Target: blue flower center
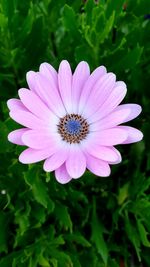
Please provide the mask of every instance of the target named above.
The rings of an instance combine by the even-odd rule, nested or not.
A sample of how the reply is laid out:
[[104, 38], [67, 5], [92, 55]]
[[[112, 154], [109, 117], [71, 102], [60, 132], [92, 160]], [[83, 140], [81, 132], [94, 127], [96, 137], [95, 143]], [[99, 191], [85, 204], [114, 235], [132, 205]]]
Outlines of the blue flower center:
[[74, 143], [78, 143], [78, 144], [84, 139], [85, 139], [89, 132], [89, 125], [85, 119], [80, 115], [76, 114], [68, 114], [62, 118], [61, 117], [58, 126], [58, 132], [61, 136], [62, 140], [66, 142], [71, 144]]
[[80, 133], [82, 127], [80, 122], [78, 120], [72, 119], [70, 120], [65, 124], [65, 128], [68, 134], [75, 135]]

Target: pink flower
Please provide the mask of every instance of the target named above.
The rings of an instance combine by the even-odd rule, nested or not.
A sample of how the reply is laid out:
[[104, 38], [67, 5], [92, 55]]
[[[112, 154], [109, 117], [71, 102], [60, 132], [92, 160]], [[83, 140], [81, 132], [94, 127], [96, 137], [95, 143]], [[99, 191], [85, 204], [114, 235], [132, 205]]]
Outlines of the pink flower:
[[7, 136], [10, 142], [20, 145], [25, 145], [29, 147], [20, 154], [19, 161], [26, 164], [45, 160], [43, 169], [48, 172], [55, 171], [56, 180], [63, 184], [80, 177], [84, 174], [86, 168], [96, 175], [105, 177], [110, 175], [110, 164], [116, 164], [121, 162], [121, 156], [118, 150], [114, 146], [120, 144], [125, 144], [137, 142], [141, 140], [143, 136], [140, 131], [132, 127], [119, 125], [137, 117], [141, 111], [141, 107], [136, 104], [127, 104], [119, 105], [125, 96], [127, 91], [126, 84], [121, 81], [116, 81], [116, 76], [112, 73], [107, 73], [105, 67], [101, 66], [96, 69], [90, 75], [90, 70], [88, 64], [83, 61], [78, 64], [73, 75], [69, 63], [64, 59], [60, 64], [58, 72], [50, 65], [46, 63], [41, 64], [39, 72], [35, 72], [31, 71], [27, 73], [27, 81], [30, 89], [23, 88], [19, 90], [19, 95], [20, 99], [10, 99], [7, 103], [10, 110], [10, 117], [18, 123], [25, 127], [12, 132]]

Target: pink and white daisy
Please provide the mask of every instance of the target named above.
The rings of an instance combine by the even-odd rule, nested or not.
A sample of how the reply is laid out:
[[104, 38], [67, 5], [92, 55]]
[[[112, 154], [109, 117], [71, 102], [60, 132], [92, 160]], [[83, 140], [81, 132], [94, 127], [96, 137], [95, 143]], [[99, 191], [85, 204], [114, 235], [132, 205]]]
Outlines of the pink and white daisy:
[[7, 103], [10, 110], [10, 117], [18, 123], [24, 126], [24, 128], [18, 129], [8, 135], [9, 142], [29, 147], [21, 153], [19, 157], [19, 161], [26, 164], [38, 162], [45, 159], [43, 169], [48, 172], [55, 171], [55, 175], [58, 182], [64, 184], [68, 182], [72, 179], [76, 179], [82, 176], [87, 169], [96, 175], [105, 177], [110, 175], [110, 164], [116, 164], [121, 162], [121, 156], [118, 150], [114, 146], [120, 144], [125, 144], [137, 142], [141, 140], [143, 136], [140, 131], [132, 127], [119, 125], [137, 117], [141, 111], [141, 107], [136, 104], [125, 104], [119, 105], [125, 96], [127, 91], [126, 84], [121, 81], [116, 81], [116, 76], [112, 73], [107, 73], [106, 69], [103, 65], [95, 69], [90, 75], [90, 70], [88, 64], [83, 61], [78, 64], [73, 75], [69, 63], [64, 59], [60, 64], [58, 72], [48, 63], [41, 64], [38, 72], [29, 71], [27, 74], [27, 80], [29, 89], [23, 88], [19, 90], [19, 95], [20, 99], [10, 99]]

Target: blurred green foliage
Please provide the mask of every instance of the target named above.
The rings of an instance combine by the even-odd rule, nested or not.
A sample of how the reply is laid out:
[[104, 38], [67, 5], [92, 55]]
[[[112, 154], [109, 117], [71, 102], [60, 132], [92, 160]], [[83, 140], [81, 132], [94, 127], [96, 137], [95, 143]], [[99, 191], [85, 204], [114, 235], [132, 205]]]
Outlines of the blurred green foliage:
[[[0, 258], [0, 267], [93, 267], [117, 267], [122, 266], [129, 267], [133, 266], [140, 267], [150, 266], [150, 198], [149, 192], [150, 180], [150, 143], [149, 139], [150, 127], [150, 92], [149, 88], [150, 80], [150, 18], [145, 16], [150, 10], [150, 1], [144, 0], [104, 0], [96, 1], [90, 0], [86, 1], [44, 0], [0, 0], [0, 95], [1, 99], [0, 124]], [[40, 63], [47, 61], [57, 68], [62, 59], [66, 59], [70, 62], [73, 69], [80, 60], [87, 60], [92, 70], [99, 65], [105, 65], [108, 70], [116, 73], [118, 80], [124, 80], [128, 86], [128, 94], [124, 102], [137, 102], [143, 106], [143, 114], [131, 124], [143, 130], [145, 138], [142, 142], [120, 148], [124, 160], [120, 165], [112, 167], [112, 175], [108, 178], [102, 178], [96, 177], [88, 172], [80, 179], [63, 186], [55, 181], [53, 174], [46, 174], [42, 169], [42, 163], [25, 166], [18, 162], [18, 158], [21, 148], [7, 142], [7, 133], [16, 128], [16, 124], [8, 118], [8, 111], [6, 105], [6, 100], [17, 96], [17, 90], [21, 87], [26, 87], [25, 75], [28, 70], [37, 70]]]

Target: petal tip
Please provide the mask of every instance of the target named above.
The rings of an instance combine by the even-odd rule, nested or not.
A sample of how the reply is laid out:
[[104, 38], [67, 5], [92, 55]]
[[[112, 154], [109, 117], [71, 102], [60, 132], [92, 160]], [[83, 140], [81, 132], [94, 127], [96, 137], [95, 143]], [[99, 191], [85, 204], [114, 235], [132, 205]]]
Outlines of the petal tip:
[[25, 159], [22, 154], [23, 153], [21, 153], [18, 159], [20, 163], [25, 164], [29, 163], [28, 162], [27, 163]]
[[56, 181], [60, 184], [64, 185], [69, 183], [71, 180], [71, 179], [66, 181], [64, 180], [58, 180], [56, 177]]
[[9, 99], [6, 103], [9, 110], [11, 109], [11, 99]]
[[25, 91], [29, 89], [21, 88], [18, 90], [18, 94], [20, 98], [21, 99], [24, 93], [25, 92], [27, 92]]
[[12, 143], [13, 143], [12, 138], [12, 132], [10, 132], [7, 137], [8, 141]]
[[139, 141], [141, 141], [144, 137], [143, 133], [140, 131], [139, 132]]
[[65, 66], [69, 66], [70, 68], [70, 66], [69, 62], [65, 59], [63, 59], [60, 63], [59, 67], [64, 65]]
[[42, 72], [42, 70], [49, 67], [49, 64], [46, 62], [42, 62], [44, 63], [41, 63], [39, 68], [39, 72]]
[[137, 109], [137, 116], [139, 116], [140, 115], [142, 111], [142, 107], [138, 104], [135, 104]]
[[111, 171], [110, 167], [106, 170], [108, 171], [104, 171], [104, 172], [100, 174], [101, 175], [97, 177], [104, 177], [102, 178], [109, 177], [111, 175]]
[[27, 82], [28, 80], [31, 76], [32, 75], [36, 73], [33, 71], [28, 71], [26, 74], [26, 78]]
[[43, 170], [46, 172], [51, 172], [51, 169], [50, 171], [45, 161], [43, 165]]

